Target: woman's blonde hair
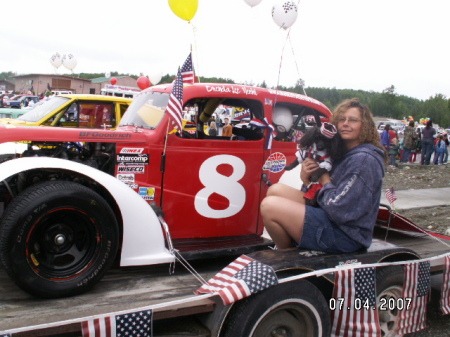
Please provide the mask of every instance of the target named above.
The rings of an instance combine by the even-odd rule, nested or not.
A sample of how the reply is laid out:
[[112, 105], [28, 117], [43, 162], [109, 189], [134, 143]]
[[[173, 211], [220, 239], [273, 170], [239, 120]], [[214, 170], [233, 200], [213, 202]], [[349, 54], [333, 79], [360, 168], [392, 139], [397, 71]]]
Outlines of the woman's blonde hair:
[[331, 122], [336, 126], [338, 121], [347, 110], [351, 108], [356, 108], [360, 111], [362, 120], [362, 124], [361, 131], [359, 137], [360, 143], [369, 143], [381, 149], [386, 152], [380, 141], [380, 137], [375, 124], [372, 113], [366, 105], [361, 103], [358, 98], [353, 98], [345, 100], [336, 107], [331, 118]]

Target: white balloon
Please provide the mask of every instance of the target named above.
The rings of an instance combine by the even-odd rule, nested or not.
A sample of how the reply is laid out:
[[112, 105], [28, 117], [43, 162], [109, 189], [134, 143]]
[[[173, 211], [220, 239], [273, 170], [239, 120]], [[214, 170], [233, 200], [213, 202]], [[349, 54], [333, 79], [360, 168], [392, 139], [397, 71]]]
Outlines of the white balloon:
[[106, 72], [105, 75], [106, 79], [107, 78], [111, 77], [111, 73], [110, 72]]
[[295, 5], [293, 1], [289, 0], [278, 0], [275, 4], [272, 9], [272, 15], [273, 19], [277, 25], [284, 29], [291, 27], [296, 20], [298, 12], [297, 11], [297, 5]]
[[74, 56], [75, 55], [68, 53], [70, 54], [67, 54], [63, 55], [62, 62], [64, 66], [65, 67], [69, 70], [73, 70], [76, 66], [77, 65], [77, 61]]
[[148, 76], [149, 79], [151, 83], [151, 85], [155, 85], [160, 82], [160, 81], [162, 77], [162, 72], [156, 71], [157, 72], [150, 73]]
[[253, 7], [259, 4], [262, 0], [243, 0], [251, 7]]
[[50, 61], [51, 65], [56, 68], [56, 69], [60, 67], [62, 63], [61, 55], [58, 53], [56, 53], [51, 56]]

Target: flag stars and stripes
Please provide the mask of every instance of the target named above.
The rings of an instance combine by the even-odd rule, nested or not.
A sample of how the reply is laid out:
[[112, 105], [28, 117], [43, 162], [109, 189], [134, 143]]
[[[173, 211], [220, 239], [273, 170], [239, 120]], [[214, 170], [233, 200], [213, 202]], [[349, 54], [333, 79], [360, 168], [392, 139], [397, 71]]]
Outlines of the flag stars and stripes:
[[236, 301], [268, 288], [269, 287], [278, 284], [278, 279], [274, 271], [271, 267], [250, 258], [248, 256], [242, 255], [223, 269], [204, 285], [194, 292], [197, 294], [208, 293], [218, 293], [226, 305], [230, 304]]
[[184, 63], [181, 69], [181, 73], [184, 85], [185, 84], [193, 84], [194, 82], [194, 72], [192, 62], [192, 53], [190, 53]]

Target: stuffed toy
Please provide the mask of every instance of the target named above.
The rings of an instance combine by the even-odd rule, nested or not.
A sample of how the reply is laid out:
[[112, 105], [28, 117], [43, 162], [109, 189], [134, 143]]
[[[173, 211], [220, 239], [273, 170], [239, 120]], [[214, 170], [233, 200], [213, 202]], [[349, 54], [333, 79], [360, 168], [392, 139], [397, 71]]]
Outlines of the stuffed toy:
[[316, 198], [317, 192], [323, 187], [318, 181], [321, 176], [326, 172], [332, 171], [332, 161], [340, 158], [340, 138], [337, 134], [336, 127], [332, 124], [325, 122], [319, 127], [315, 126], [307, 130], [303, 136], [299, 141], [298, 150], [296, 154], [296, 160], [285, 167], [285, 170], [291, 170], [303, 162], [307, 158], [311, 158], [319, 163], [319, 169], [312, 174], [311, 181], [307, 191], [304, 196], [308, 204], [313, 205], [317, 205]]

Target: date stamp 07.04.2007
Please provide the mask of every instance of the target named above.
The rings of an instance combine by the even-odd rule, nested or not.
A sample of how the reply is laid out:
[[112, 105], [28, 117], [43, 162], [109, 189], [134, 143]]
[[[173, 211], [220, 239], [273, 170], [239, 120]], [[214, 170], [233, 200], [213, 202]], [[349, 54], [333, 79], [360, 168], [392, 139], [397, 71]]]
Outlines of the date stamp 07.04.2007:
[[410, 310], [412, 298], [383, 298], [385, 297], [379, 299], [376, 305], [371, 303], [369, 299], [364, 300], [359, 298], [353, 298], [352, 303], [348, 303], [345, 298], [330, 298], [329, 303], [329, 308], [331, 311], [338, 310], [353, 310], [357, 311], [364, 310], [371, 310], [378, 309], [379, 311], [406, 310]]

